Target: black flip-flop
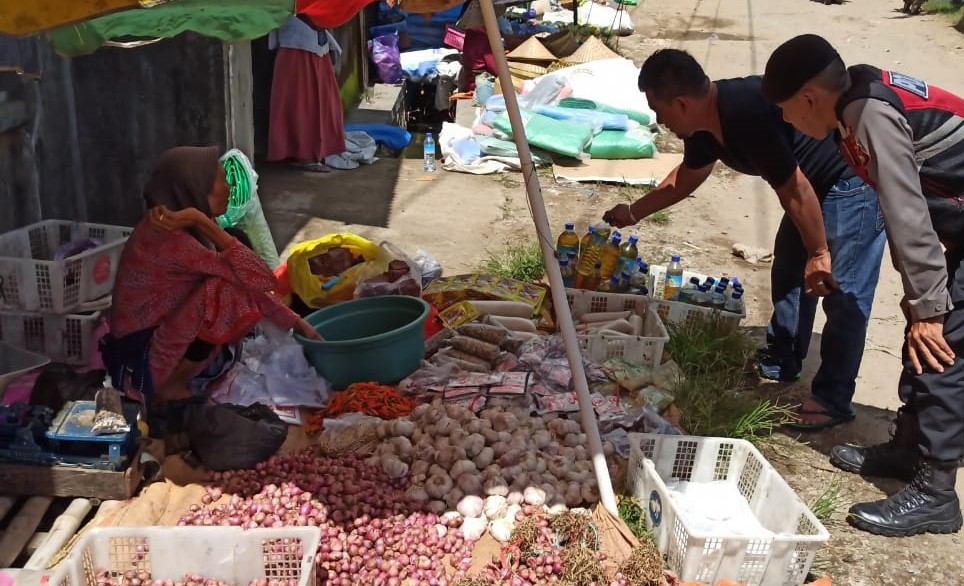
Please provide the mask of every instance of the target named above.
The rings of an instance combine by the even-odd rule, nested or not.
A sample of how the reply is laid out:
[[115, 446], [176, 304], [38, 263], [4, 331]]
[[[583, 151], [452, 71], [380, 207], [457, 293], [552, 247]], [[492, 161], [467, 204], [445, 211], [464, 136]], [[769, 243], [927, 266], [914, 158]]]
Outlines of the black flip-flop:
[[797, 415], [810, 415], [823, 416], [829, 418], [825, 421], [820, 423], [810, 424], [806, 424], [799, 422], [788, 422], [784, 426], [793, 430], [807, 432], [814, 432], [828, 429], [843, 424], [851, 422], [855, 419], [856, 415], [840, 416], [835, 416], [823, 409], [806, 409], [801, 407], [795, 411]]

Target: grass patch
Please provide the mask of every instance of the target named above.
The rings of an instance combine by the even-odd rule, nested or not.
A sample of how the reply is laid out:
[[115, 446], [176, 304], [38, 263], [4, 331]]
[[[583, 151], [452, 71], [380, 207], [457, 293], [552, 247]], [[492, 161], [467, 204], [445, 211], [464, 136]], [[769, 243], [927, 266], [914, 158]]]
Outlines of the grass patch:
[[939, 2], [934, 0], [930, 0], [923, 5], [922, 10], [927, 13], [951, 14], [954, 15], [961, 13], [964, 8], [964, 3], [960, 0], [953, 0], [949, 2]]
[[616, 187], [616, 193], [619, 198], [630, 204], [643, 197], [655, 188], [654, 186], [648, 185], [627, 185], [623, 184]]
[[680, 374], [673, 390], [677, 406], [682, 412], [682, 425], [688, 434], [743, 439], [756, 444], [762, 443], [778, 428], [790, 419], [790, 410], [767, 401], [762, 401], [747, 391], [747, 364], [755, 349], [755, 343], [739, 330], [725, 335], [720, 332], [718, 318], [707, 318], [684, 328], [675, 324], [669, 324], [670, 340], [666, 348], [680, 368]]
[[521, 244], [506, 244], [504, 248], [500, 253], [492, 254], [480, 265], [479, 269], [483, 272], [501, 277], [505, 277], [527, 282], [538, 282], [544, 275], [544, 265], [541, 250], [537, 242], [528, 242]]
[[821, 523], [827, 523], [841, 505], [842, 497], [843, 480], [840, 475], [835, 474], [827, 487], [809, 506], [813, 513]]
[[645, 510], [637, 498], [621, 495], [618, 498], [617, 508], [620, 518], [627, 526], [636, 538], [643, 540], [652, 540], [652, 533], [646, 521]]
[[664, 226], [670, 223], [671, 219], [671, 214], [669, 210], [660, 210], [646, 217], [645, 221], [655, 225]]

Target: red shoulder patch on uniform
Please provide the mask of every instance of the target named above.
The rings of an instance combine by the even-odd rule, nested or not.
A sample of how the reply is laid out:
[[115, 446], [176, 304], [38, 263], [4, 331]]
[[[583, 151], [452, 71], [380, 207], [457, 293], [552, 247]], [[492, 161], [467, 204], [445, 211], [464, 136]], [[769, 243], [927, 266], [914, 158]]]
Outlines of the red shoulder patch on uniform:
[[850, 167], [859, 173], [865, 171], [870, 162], [871, 158], [867, 150], [857, 139], [853, 133], [851, 128], [848, 126], [843, 134], [840, 144], [840, 149], [847, 162]]

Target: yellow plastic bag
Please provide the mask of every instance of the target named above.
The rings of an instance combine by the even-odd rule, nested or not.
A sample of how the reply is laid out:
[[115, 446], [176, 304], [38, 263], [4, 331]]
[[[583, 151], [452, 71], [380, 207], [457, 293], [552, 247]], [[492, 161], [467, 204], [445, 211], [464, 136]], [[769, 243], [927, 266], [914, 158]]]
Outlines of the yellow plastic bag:
[[[308, 307], [321, 308], [352, 299], [356, 284], [361, 279], [368, 278], [385, 271], [391, 259], [386, 258], [381, 248], [368, 240], [352, 233], [328, 235], [320, 239], [300, 244], [293, 248], [287, 262], [288, 266], [288, 276], [291, 288]], [[341, 247], [349, 250], [353, 256], [362, 256], [367, 262], [355, 265], [341, 273], [337, 282], [325, 291], [322, 278], [312, 273], [308, 261], [336, 247]]]

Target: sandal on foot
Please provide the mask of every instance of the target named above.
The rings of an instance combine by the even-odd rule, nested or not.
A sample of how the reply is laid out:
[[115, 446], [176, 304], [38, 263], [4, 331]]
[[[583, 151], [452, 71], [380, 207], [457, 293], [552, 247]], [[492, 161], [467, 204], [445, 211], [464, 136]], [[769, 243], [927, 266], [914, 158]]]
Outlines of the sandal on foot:
[[824, 430], [853, 421], [856, 416], [852, 414], [845, 416], [834, 415], [822, 408], [807, 408], [800, 406], [794, 411], [798, 418], [808, 416], [817, 416], [826, 417], [827, 419], [818, 423], [805, 423], [799, 420], [787, 423], [784, 426], [795, 431], [814, 432]]
[[302, 170], [311, 172], [324, 173], [329, 173], [333, 170], [330, 167], [320, 162], [314, 162], [305, 164], [297, 163], [289, 163], [289, 165]]

